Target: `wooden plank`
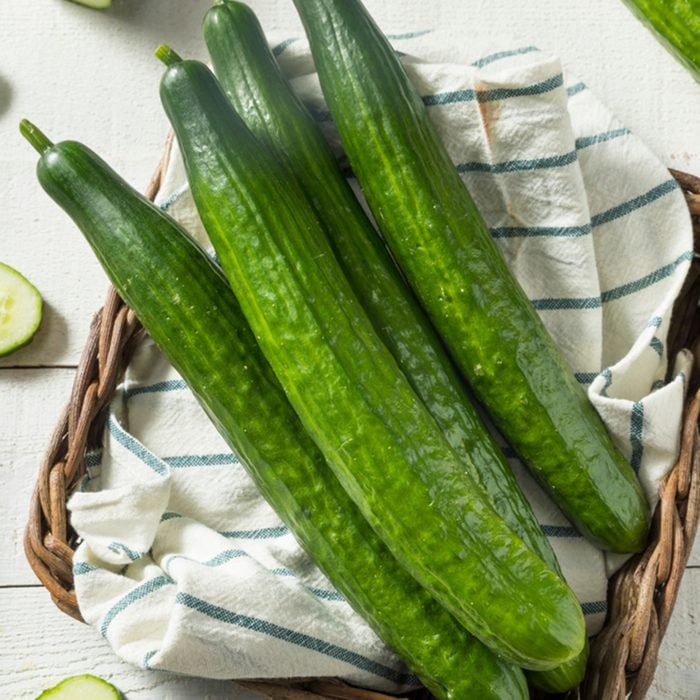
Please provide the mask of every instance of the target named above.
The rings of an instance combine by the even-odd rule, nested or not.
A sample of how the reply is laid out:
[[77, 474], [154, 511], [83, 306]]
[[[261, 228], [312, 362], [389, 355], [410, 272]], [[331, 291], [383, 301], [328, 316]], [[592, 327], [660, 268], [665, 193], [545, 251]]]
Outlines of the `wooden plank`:
[[228, 681], [194, 679], [162, 672], [141, 670], [131, 666], [118, 658], [97, 631], [62, 614], [55, 608], [44, 589], [0, 589], [0, 683], [3, 697], [15, 700], [29, 700], [67, 676], [89, 673], [105, 678], [115, 685], [131, 700], [159, 700], [163, 698], [225, 700], [236, 698], [243, 700], [259, 700], [261, 696], [243, 689]]
[[700, 569], [694, 568], [686, 570], [668, 630], [662, 644], [654, 682], [648, 693], [648, 700], [700, 700], [700, 692], [700, 620], [698, 613], [698, 600], [700, 600]]
[[65, 369], [15, 370], [0, 368], [0, 428], [0, 480], [3, 485], [0, 496], [0, 586], [33, 584], [37, 582], [24, 557], [22, 538], [28, 515], [29, 502], [42, 456], [61, 411], [69, 396], [74, 374], [73, 370]]

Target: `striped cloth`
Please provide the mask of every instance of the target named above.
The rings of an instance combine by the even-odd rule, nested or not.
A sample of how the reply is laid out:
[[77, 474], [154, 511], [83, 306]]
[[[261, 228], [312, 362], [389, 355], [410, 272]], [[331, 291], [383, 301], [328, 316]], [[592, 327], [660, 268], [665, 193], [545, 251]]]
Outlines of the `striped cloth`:
[[[487, 53], [475, 61], [459, 55], [448, 39], [420, 32], [392, 37], [452, 157], [517, 276], [621, 449], [637, 472], [653, 507], [658, 480], [671, 466], [677, 451], [688, 356], [674, 357], [670, 381], [665, 382], [668, 361], [665, 344], [671, 307], [692, 258], [692, 235], [683, 196], [660, 161], [603, 106], [583, 83], [564, 75], [558, 58], [529, 46]], [[217, 678], [340, 676], [357, 683], [391, 691], [416, 682], [300, 550], [293, 537], [258, 494], [239, 461], [213, 429], [183, 382], [148, 339], [141, 345], [112, 404], [102, 452], [89, 455], [88, 477], [70, 500], [73, 524], [83, 540], [75, 555], [75, 583], [81, 611], [124, 659], [141, 666]], [[599, 629], [605, 617], [606, 577], [620, 562], [620, 557], [607, 557], [584, 541], [526, 474], [515, 453], [504, 448], [582, 604], [591, 633]], [[335, 147], [338, 142], [303, 40], [289, 39], [275, 44], [274, 51]], [[158, 201], [207, 246], [207, 241], [189, 195], [181, 161], [176, 148]]]

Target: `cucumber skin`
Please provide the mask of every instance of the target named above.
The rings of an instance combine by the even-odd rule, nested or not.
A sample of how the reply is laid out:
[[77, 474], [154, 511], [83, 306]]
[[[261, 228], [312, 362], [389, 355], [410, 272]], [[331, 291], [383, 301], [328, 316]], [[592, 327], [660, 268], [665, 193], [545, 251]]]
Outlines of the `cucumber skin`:
[[483, 497], [377, 337], [338, 266], [302, 190], [279, 162], [255, 139], [236, 114], [212, 73], [198, 61], [181, 61], [166, 70], [161, 83], [161, 99], [178, 139], [194, 200], [224, 270], [262, 350], [278, 376], [288, 398], [348, 494], [402, 565], [476, 636], [506, 660], [534, 670], [548, 670], [574, 657], [584, 647], [585, 627], [580, 607], [570, 589], [510, 530]]
[[503, 258], [430, 121], [427, 111], [391, 48], [358, 0], [294, 0], [307, 33], [325, 97], [349, 159], [385, 240], [463, 373], [503, 434], [533, 470], [534, 475], [584, 536], [601, 548], [617, 552], [640, 552], [648, 541], [649, 507], [631, 466], [615, 448], [607, 432]]
[[631, 11], [655, 36], [666, 49], [700, 82], [700, 5], [695, 0], [622, 0]]
[[[239, 115], [254, 135], [283, 159], [308, 194], [344, 271], [379, 335], [392, 353], [414, 389], [441, 427], [452, 447], [469, 455], [475, 468], [473, 475], [510, 528], [557, 573], [562, 574], [556, 557], [500, 450], [488, 433], [466, 395], [464, 386], [410, 290], [401, 279], [394, 264], [338, 167], [333, 154], [310, 114], [286, 82], [268, 46], [262, 29], [253, 11], [245, 3], [227, 1], [209, 8], [203, 23], [204, 38], [216, 73], [223, 88]], [[551, 671], [529, 672], [530, 683], [550, 692], [564, 692], [579, 685], [585, 673], [588, 656], [588, 645], [580, 655]]]
[[499, 660], [468, 633], [400, 567], [348, 497], [300, 423], [255, 340], [221, 271], [180, 226], [135, 191], [90, 150], [76, 142], [64, 142], [51, 148], [39, 161], [38, 176], [43, 189], [76, 221], [118, 291], [189, 386], [230, 447], [240, 456], [261, 492], [325, 574], [375, 630], [407, 662], [436, 697], [457, 700], [464, 697], [528, 698], [522, 671]]
[[487, 431], [466, 394], [465, 387], [442, 347], [439, 339], [412, 292], [402, 280], [395, 265], [341, 172], [330, 149], [309, 113], [285, 81], [269, 48], [256, 17], [246, 4], [228, 1], [210, 8], [203, 23], [205, 41], [220, 83], [237, 112], [256, 138], [282, 158], [308, 195], [330, 243], [353, 289], [379, 335], [455, 450], [467, 453], [475, 469], [472, 474], [511, 529], [556, 572], [561, 574], [558, 561], [501, 451]]

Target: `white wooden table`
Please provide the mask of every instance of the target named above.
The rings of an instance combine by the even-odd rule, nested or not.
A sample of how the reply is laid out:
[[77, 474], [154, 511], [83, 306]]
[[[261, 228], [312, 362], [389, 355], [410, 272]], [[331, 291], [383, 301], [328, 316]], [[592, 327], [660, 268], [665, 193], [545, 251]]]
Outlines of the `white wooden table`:
[[[101, 305], [107, 285], [105, 276], [66, 216], [41, 192], [34, 178], [35, 153], [18, 135], [17, 124], [26, 115], [55, 139], [74, 138], [89, 144], [136, 186], [144, 187], [162, 149], [167, 127], [158, 99], [158, 82], [163, 68], [152, 55], [157, 44], [167, 41], [184, 56], [205, 56], [198, 25], [211, 0], [114, 0], [113, 10], [101, 14], [61, 0], [1, 0], [0, 15], [0, 259], [24, 272], [39, 287], [46, 302], [44, 323], [33, 344], [0, 362], [0, 683], [3, 698], [30, 698], [67, 675], [89, 672], [111, 679], [132, 699], [241, 698], [250, 696], [230, 683], [199, 680], [133, 669], [116, 658], [97, 632], [66, 617], [55, 608], [25, 562], [21, 543], [30, 494], [40, 457], [68, 394], [92, 313]], [[630, 15], [618, 0], [470, 0], [393, 0], [367, 0], [367, 5], [383, 28], [395, 32], [437, 27], [453, 30], [456, 41], [468, 42], [472, 32], [487, 32], [504, 43], [533, 44], [555, 51], [668, 165], [700, 175], [700, 87]], [[696, 545], [664, 645], [650, 698], [698, 700], [700, 691], [700, 548]], [[249, 0], [267, 30], [285, 30], [292, 36], [301, 31], [290, 0]]]

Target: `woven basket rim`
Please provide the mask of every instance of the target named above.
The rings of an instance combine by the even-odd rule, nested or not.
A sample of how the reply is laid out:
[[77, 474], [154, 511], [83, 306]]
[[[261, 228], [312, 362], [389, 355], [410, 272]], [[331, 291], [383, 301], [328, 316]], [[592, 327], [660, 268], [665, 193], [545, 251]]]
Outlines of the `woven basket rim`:
[[[697, 429], [700, 412], [700, 390], [693, 391], [699, 380], [694, 377], [689, 388], [679, 460], [659, 486], [659, 498], [647, 549], [627, 562], [609, 581], [607, 617], [603, 629], [592, 639], [589, 666], [582, 686], [567, 695], [571, 698], [642, 699], [651, 685], [661, 643], [669, 621], [696, 532], [700, 510], [700, 436]], [[79, 539], [70, 526], [66, 505], [68, 497], [86, 472], [85, 452], [99, 445], [109, 403], [124, 372], [142, 330], [135, 316], [110, 286], [103, 307], [94, 315], [72, 388], [71, 395], [51, 437], [37, 476], [24, 538], [25, 553], [31, 567], [60, 610], [82, 622], [73, 585], [72, 558]], [[700, 261], [697, 253], [674, 310], [668, 344], [670, 358], [681, 348], [692, 346], [696, 365], [700, 362], [700, 320], [697, 307], [700, 296]], [[349, 686], [338, 680], [298, 680], [288, 681], [237, 682], [273, 698], [339, 698], [377, 700], [390, 696]], [[696, 251], [700, 249], [700, 178], [681, 171], [669, 170], [684, 191], [694, 225]], [[157, 195], [170, 158], [174, 134], [169, 133], [162, 158], [144, 194], [152, 201]]]

